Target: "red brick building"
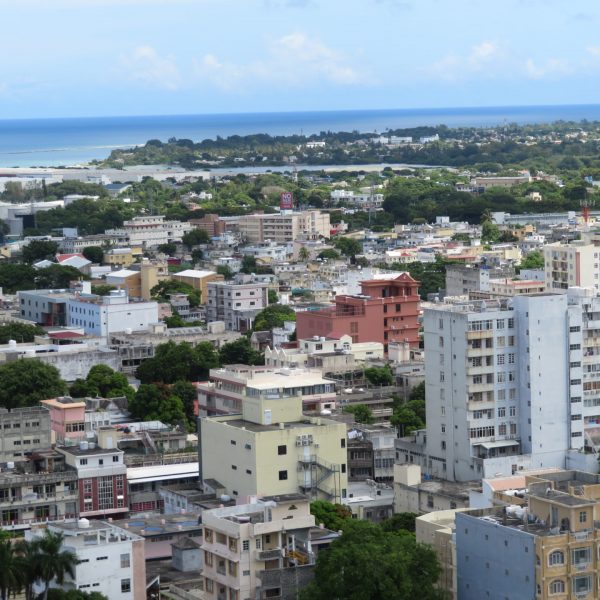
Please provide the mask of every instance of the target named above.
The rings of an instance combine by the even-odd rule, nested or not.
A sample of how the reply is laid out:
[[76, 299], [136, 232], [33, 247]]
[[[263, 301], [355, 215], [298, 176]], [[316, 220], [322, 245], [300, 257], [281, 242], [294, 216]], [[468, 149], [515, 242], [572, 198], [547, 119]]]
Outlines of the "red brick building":
[[65, 456], [65, 464], [77, 470], [79, 495], [78, 504], [78, 513], [80, 517], [100, 517], [122, 515], [128, 511], [127, 485], [127, 469], [123, 459], [123, 451], [115, 449], [105, 449], [97, 448], [94, 444], [91, 449], [88, 442], [83, 442], [78, 446], [60, 447], [56, 450]]
[[350, 335], [354, 343], [373, 341], [383, 343], [386, 353], [390, 342], [408, 341], [412, 347], [419, 347], [419, 321], [420, 299], [418, 293], [418, 283], [406, 272], [394, 279], [388, 280], [370, 280], [361, 282], [362, 295], [341, 295], [336, 297], [335, 306], [324, 310], [299, 312], [297, 316], [297, 339], [304, 339], [316, 336], [326, 336], [346, 334]]

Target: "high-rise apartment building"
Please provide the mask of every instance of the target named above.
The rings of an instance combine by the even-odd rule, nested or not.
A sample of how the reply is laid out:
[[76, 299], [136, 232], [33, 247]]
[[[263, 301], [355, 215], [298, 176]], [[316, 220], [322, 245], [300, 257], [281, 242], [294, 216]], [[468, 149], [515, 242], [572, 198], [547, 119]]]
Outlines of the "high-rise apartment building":
[[583, 403], [583, 333], [590, 344], [597, 342], [587, 329], [593, 320], [583, 318], [585, 292], [579, 290], [580, 295], [546, 294], [516, 297], [508, 300], [449, 304], [427, 308], [424, 312], [424, 324], [427, 413], [427, 435], [418, 434], [415, 444], [397, 441], [398, 458], [402, 462], [418, 462], [426, 472], [446, 479], [463, 481], [513, 472], [524, 468], [563, 467], [568, 457], [575, 460], [575, 454], [589, 445], [585, 431], [587, 426], [595, 431], [595, 414], [600, 412], [592, 403]]
[[574, 241], [568, 244], [560, 243], [550, 244], [543, 247], [545, 270], [546, 291], [550, 292], [565, 293], [569, 287], [584, 287], [593, 289], [597, 294], [600, 289], [600, 247], [585, 239]]
[[287, 243], [300, 239], [311, 240], [318, 239], [322, 237], [329, 238], [331, 229], [329, 213], [323, 213], [319, 210], [293, 211], [286, 210], [275, 214], [255, 214], [242, 216], [237, 219], [237, 226], [242, 237], [247, 243], [256, 243], [268, 241], [279, 243]]

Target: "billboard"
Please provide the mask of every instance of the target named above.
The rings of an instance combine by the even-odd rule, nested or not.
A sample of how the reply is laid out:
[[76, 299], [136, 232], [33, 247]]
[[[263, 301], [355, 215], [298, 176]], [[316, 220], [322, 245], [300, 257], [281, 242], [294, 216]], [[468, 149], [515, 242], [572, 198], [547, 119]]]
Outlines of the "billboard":
[[292, 192], [283, 192], [280, 196], [280, 210], [293, 210], [293, 196]]

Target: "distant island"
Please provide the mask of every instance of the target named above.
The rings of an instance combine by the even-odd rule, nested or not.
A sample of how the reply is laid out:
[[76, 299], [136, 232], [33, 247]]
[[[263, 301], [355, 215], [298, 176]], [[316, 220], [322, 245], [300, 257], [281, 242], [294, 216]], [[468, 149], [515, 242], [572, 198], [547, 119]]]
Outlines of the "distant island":
[[600, 168], [600, 121], [559, 121], [548, 124], [524, 125], [512, 124], [496, 127], [477, 128], [473, 127], [450, 128], [444, 125], [388, 130], [381, 134], [370, 133], [325, 131], [309, 136], [300, 135], [274, 136], [266, 134], [238, 135], [195, 142], [189, 139], [170, 138], [167, 142], [154, 139], [139, 147], [114, 149], [106, 160], [91, 162], [94, 166], [120, 168], [128, 166], [164, 164], [189, 169], [204, 169], [261, 166], [293, 167], [310, 166], [396, 163], [461, 167], [478, 165], [480, 170], [495, 172], [508, 165], [530, 168], [588, 169]]

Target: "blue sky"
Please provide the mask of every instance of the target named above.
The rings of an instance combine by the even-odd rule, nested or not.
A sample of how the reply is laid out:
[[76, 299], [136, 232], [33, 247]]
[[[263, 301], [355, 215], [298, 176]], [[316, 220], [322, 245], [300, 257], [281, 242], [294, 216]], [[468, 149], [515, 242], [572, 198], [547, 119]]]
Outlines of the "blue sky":
[[3, 27], [0, 37], [0, 118], [317, 110], [600, 103], [600, 2], [594, 0], [295, 0], [0, 0]]

